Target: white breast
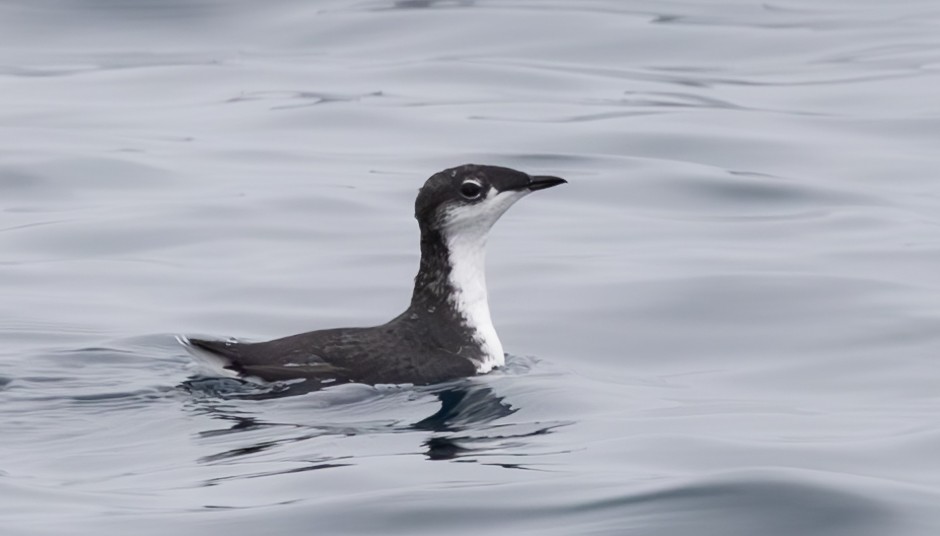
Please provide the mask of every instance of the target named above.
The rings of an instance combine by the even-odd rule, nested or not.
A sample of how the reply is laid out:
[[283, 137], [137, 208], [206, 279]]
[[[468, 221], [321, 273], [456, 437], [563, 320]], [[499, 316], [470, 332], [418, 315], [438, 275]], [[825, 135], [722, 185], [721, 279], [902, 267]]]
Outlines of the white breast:
[[449, 252], [452, 269], [449, 277], [455, 293], [449, 298], [466, 323], [474, 332], [474, 339], [483, 348], [484, 358], [477, 365], [477, 372], [484, 373], [504, 364], [503, 348], [491, 319], [488, 303], [485, 275], [485, 240], [470, 240], [461, 236], [449, 241]]
[[498, 193], [492, 187], [483, 200], [475, 204], [450, 207], [445, 214], [445, 234], [451, 267], [450, 282], [456, 292], [450, 298], [456, 309], [474, 332], [474, 338], [483, 349], [484, 357], [477, 365], [477, 372], [484, 373], [505, 364], [503, 348], [492, 322], [488, 304], [485, 271], [485, 245], [490, 228], [511, 205], [526, 195], [528, 191], [511, 191]]

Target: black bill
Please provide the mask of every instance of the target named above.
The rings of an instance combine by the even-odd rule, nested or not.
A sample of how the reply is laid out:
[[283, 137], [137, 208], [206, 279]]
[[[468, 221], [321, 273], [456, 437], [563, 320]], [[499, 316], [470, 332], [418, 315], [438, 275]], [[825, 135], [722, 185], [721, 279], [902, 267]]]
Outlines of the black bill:
[[568, 182], [566, 180], [558, 177], [548, 176], [532, 176], [527, 186], [529, 190], [533, 191], [540, 190], [566, 183]]

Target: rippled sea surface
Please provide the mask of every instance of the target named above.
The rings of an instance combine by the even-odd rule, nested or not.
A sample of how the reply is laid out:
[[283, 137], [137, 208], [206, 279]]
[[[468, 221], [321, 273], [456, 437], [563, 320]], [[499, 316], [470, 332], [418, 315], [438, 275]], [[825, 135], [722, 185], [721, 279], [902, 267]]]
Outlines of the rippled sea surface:
[[[805, 535], [940, 535], [940, 8], [935, 0], [640, 1], [636, 0], [331, 0], [8, 0], [0, 4], [0, 520], [4, 536], [272, 534]], [[421, 388], [348, 385], [297, 397], [250, 392], [231, 382], [204, 378], [173, 337], [180, 333], [261, 340], [318, 328], [382, 323], [405, 308], [419, 257], [412, 205], [416, 190], [430, 173], [470, 161], [566, 177], [571, 184], [526, 198], [502, 219], [490, 239], [488, 277], [493, 315], [510, 358], [502, 371], [454, 384]]]

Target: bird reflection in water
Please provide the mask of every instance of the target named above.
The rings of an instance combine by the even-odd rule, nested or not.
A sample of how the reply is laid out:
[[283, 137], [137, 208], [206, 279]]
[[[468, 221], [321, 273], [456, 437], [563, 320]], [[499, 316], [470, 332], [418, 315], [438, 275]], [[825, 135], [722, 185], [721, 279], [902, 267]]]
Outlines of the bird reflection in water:
[[[328, 436], [355, 436], [385, 433], [431, 433], [421, 443], [425, 459], [485, 463], [478, 458], [489, 456], [524, 456], [518, 448], [528, 445], [527, 438], [543, 435], [566, 423], [496, 423], [518, 411], [490, 387], [471, 380], [463, 380], [443, 387], [415, 388], [410, 394], [425, 394], [435, 396], [441, 405], [434, 413], [410, 424], [389, 420], [321, 423], [313, 424], [266, 422], [247, 412], [240, 400], [262, 400], [302, 394], [297, 385], [277, 386], [262, 392], [250, 385], [243, 385], [239, 380], [191, 379], [180, 386], [195, 395], [192, 406], [197, 411], [232, 424], [225, 428], [202, 431], [197, 436], [206, 439], [267, 429], [272, 431], [266, 439], [230, 448], [201, 458], [200, 462], [208, 464], [221, 463], [274, 450], [285, 445]], [[269, 473], [239, 476], [243, 478], [338, 467], [355, 463], [352, 455], [317, 456], [303, 467]], [[506, 468], [526, 468], [519, 464], [492, 463]], [[387, 397], [389, 401], [399, 405], [401, 398]], [[332, 406], [339, 412], [343, 406]], [[293, 430], [285, 435], [284, 429]]]

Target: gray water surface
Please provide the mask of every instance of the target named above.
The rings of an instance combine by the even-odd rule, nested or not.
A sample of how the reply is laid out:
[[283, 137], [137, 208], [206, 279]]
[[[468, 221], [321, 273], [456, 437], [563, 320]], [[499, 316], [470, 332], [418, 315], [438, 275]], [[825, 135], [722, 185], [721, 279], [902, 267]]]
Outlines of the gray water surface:
[[[0, 523], [4, 535], [508, 534], [676, 536], [929, 535], [940, 533], [940, 69], [940, 10], [935, 0], [593, 1], [7, 0], [0, 5]], [[509, 357], [506, 369], [454, 384], [424, 388], [345, 386], [300, 396], [253, 396], [226, 382], [196, 379], [198, 368], [173, 339], [179, 333], [261, 340], [318, 328], [382, 323], [405, 308], [418, 261], [417, 228], [411, 214], [415, 191], [434, 171], [468, 162], [495, 164], [566, 177], [571, 184], [529, 197], [509, 212], [491, 235], [488, 278], [493, 316]]]

